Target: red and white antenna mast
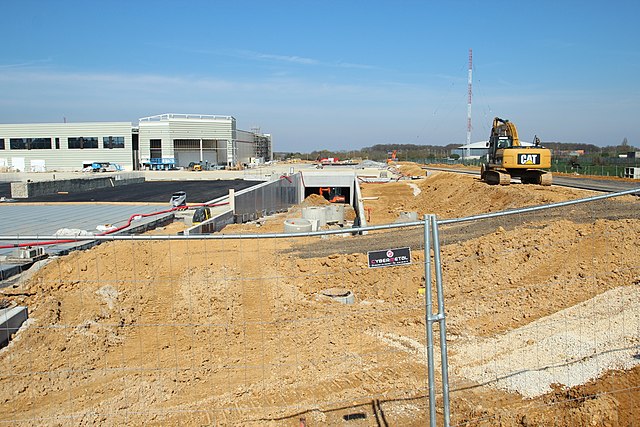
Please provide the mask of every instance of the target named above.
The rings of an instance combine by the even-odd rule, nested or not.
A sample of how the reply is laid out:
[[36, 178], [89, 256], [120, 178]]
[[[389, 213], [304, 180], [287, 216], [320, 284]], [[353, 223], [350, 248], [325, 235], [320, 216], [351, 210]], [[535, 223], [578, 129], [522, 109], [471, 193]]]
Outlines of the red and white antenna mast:
[[[466, 142], [468, 146], [471, 142], [471, 131], [472, 127], [471, 120], [471, 115], [472, 93], [472, 49], [469, 49], [468, 75], [468, 97], [467, 120], [467, 138]], [[470, 152], [470, 147], [466, 149]]]

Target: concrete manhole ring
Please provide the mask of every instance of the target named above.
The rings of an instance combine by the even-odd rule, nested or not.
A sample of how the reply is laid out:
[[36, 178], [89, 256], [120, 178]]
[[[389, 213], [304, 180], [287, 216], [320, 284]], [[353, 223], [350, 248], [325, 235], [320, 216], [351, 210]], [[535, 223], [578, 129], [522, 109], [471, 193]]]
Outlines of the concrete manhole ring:
[[354, 294], [350, 290], [342, 288], [331, 288], [320, 291], [321, 295], [328, 297], [336, 301], [340, 302], [344, 304], [353, 304], [355, 299]]

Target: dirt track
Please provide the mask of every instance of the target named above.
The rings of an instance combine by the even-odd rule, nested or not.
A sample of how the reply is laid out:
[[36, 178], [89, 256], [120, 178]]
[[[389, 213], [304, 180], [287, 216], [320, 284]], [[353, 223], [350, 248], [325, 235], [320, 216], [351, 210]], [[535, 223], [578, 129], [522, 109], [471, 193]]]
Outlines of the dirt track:
[[[17, 425], [43, 424], [176, 425], [299, 425], [300, 416], [310, 425], [339, 425], [346, 414], [363, 414], [368, 418], [349, 421], [347, 425], [374, 425], [381, 419], [392, 425], [426, 425], [426, 370], [424, 358], [424, 297], [417, 292], [424, 281], [421, 230], [405, 230], [358, 237], [273, 240], [228, 240], [201, 242], [112, 242], [53, 261], [20, 287], [5, 290], [7, 299], [28, 305], [32, 319], [7, 349], [0, 350], [0, 371], [7, 373], [0, 380], [0, 420]], [[513, 334], [559, 313], [584, 303], [583, 316], [595, 313], [592, 297], [624, 288], [636, 289], [640, 282], [640, 222], [637, 198], [630, 196], [598, 204], [580, 205], [568, 209], [442, 228], [444, 276], [450, 343], [453, 424], [522, 426], [531, 425], [633, 425], [640, 416], [640, 367], [608, 371], [598, 378], [581, 377], [585, 383], [571, 388], [550, 384], [547, 393], [525, 399], [493, 380], [480, 387], [482, 375], [499, 375], [483, 369], [482, 356], [471, 352], [489, 342], [516, 343]], [[488, 187], [471, 177], [440, 173], [419, 181], [363, 185], [364, 196], [379, 198], [367, 201], [373, 224], [393, 222], [403, 210], [449, 218], [585, 197], [589, 192], [522, 185]], [[373, 270], [366, 268], [366, 250], [389, 248], [401, 243], [414, 247], [411, 266]], [[609, 298], [597, 306], [629, 315], [622, 318], [624, 334], [638, 350], [637, 300]], [[339, 305], [318, 294], [327, 287], [345, 287], [356, 293], [356, 305]], [[545, 345], [539, 329], [523, 341], [530, 354], [567, 348]], [[253, 224], [229, 227], [226, 233], [282, 230], [282, 216], [258, 228]], [[567, 336], [568, 326], [559, 329]]]

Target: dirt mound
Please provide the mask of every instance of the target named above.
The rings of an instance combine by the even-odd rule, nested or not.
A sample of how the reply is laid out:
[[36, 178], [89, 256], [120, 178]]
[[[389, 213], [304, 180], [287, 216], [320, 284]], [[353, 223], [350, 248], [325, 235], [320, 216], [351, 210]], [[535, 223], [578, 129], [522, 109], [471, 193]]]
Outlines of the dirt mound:
[[311, 194], [300, 203], [300, 206], [304, 207], [313, 206], [320, 206], [329, 205], [330, 203], [327, 199], [320, 195], [316, 194]]
[[[30, 321], [0, 354], [0, 402], [0, 419], [15, 424], [211, 425], [298, 425], [301, 416], [311, 425], [337, 425], [354, 412], [367, 414], [366, 425], [376, 422], [372, 407], [378, 406], [390, 425], [424, 425], [426, 421], [425, 302], [419, 288], [425, 282], [423, 251], [413, 250], [411, 265], [373, 270], [367, 267], [366, 238], [377, 239], [371, 249], [387, 249], [392, 242], [406, 243], [405, 235], [396, 231], [356, 237], [349, 235], [324, 238], [179, 241], [115, 241], [53, 260], [21, 285], [2, 290], [2, 298], [29, 306]], [[447, 239], [445, 233], [456, 231], [456, 226], [443, 227], [443, 270], [450, 344], [453, 424], [521, 426], [526, 425], [632, 425], [636, 421], [640, 368], [582, 377], [561, 387], [547, 382], [526, 399], [519, 388], [502, 387], [502, 374], [519, 363], [531, 371], [575, 356], [588, 361], [601, 344], [620, 338], [624, 347], [637, 345], [638, 302], [636, 297], [640, 254], [640, 219], [633, 217], [598, 219], [596, 210], [587, 208], [510, 223], [510, 227], [472, 225], [482, 233]], [[365, 201], [374, 223], [393, 222], [401, 211], [432, 213], [448, 218], [583, 197], [589, 192], [524, 185], [490, 187], [469, 176], [437, 172], [424, 179], [384, 184], [363, 184], [365, 195], [379, 198]], [[229, 226], [224, 232], [280, 231], [285, 214], [262, 223]], [[338, 304], [321, 293], [332, 286], [349, 290], [356, 296], [354, 305]], [[610, 201], [602, 208], [614, 213], [618, 207], [638, 207], [636, 198], [624, 204]], [[549, 336], [559, 343], [545, 342], [546, 321], [562, 330]], [[576, 310], [585, 320], [592, 313], [594, 323], [572, 322]], [[305, 201], [326, 205], [316, 194]], [[569, 355], [569, 341], [580, 351]], [[482, 358], [494, 351], [493, 364]], [[609, 320], [595, 316], [614, 311]], [[482, 386], [485, 375], [493, 379]]]
[[426, 171], [422, 169], [420, 165], [412, 162], [398, 162], [397, 167], [401, 174], [405, 176], [426, 176]]
[[[378, 197], [378, 200], [366, 200], [365, 205], [371, 209], [371, 224], [383, 224], [395, 221], [401, 211], [416, 211], [420, 217], [425, 214], [435, 214], [442, 218], [453, 218], [522, 207], [546, 204], [587, 197], [596, 193], [583, 190], [558, 187], [546, 187], [531, 185], [515, 184], [508, 186], [490, 186], [471, 176], [446, 172], [433, 172], [425, 179], [393, 182], [388, 184], [370, 183], [361, 184], [364, 198]], [[417, 186], [420, 191], [417, 195], [411, 186]]]

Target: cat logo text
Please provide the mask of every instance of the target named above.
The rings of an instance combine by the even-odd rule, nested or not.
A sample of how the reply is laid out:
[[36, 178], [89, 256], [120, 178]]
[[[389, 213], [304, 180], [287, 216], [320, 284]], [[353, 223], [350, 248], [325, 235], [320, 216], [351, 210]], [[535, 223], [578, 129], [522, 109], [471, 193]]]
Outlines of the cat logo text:
[[540, 164], [540, 154], [518, 154], [518, 162], [516, 162], [520, 165], [536, 165]]

